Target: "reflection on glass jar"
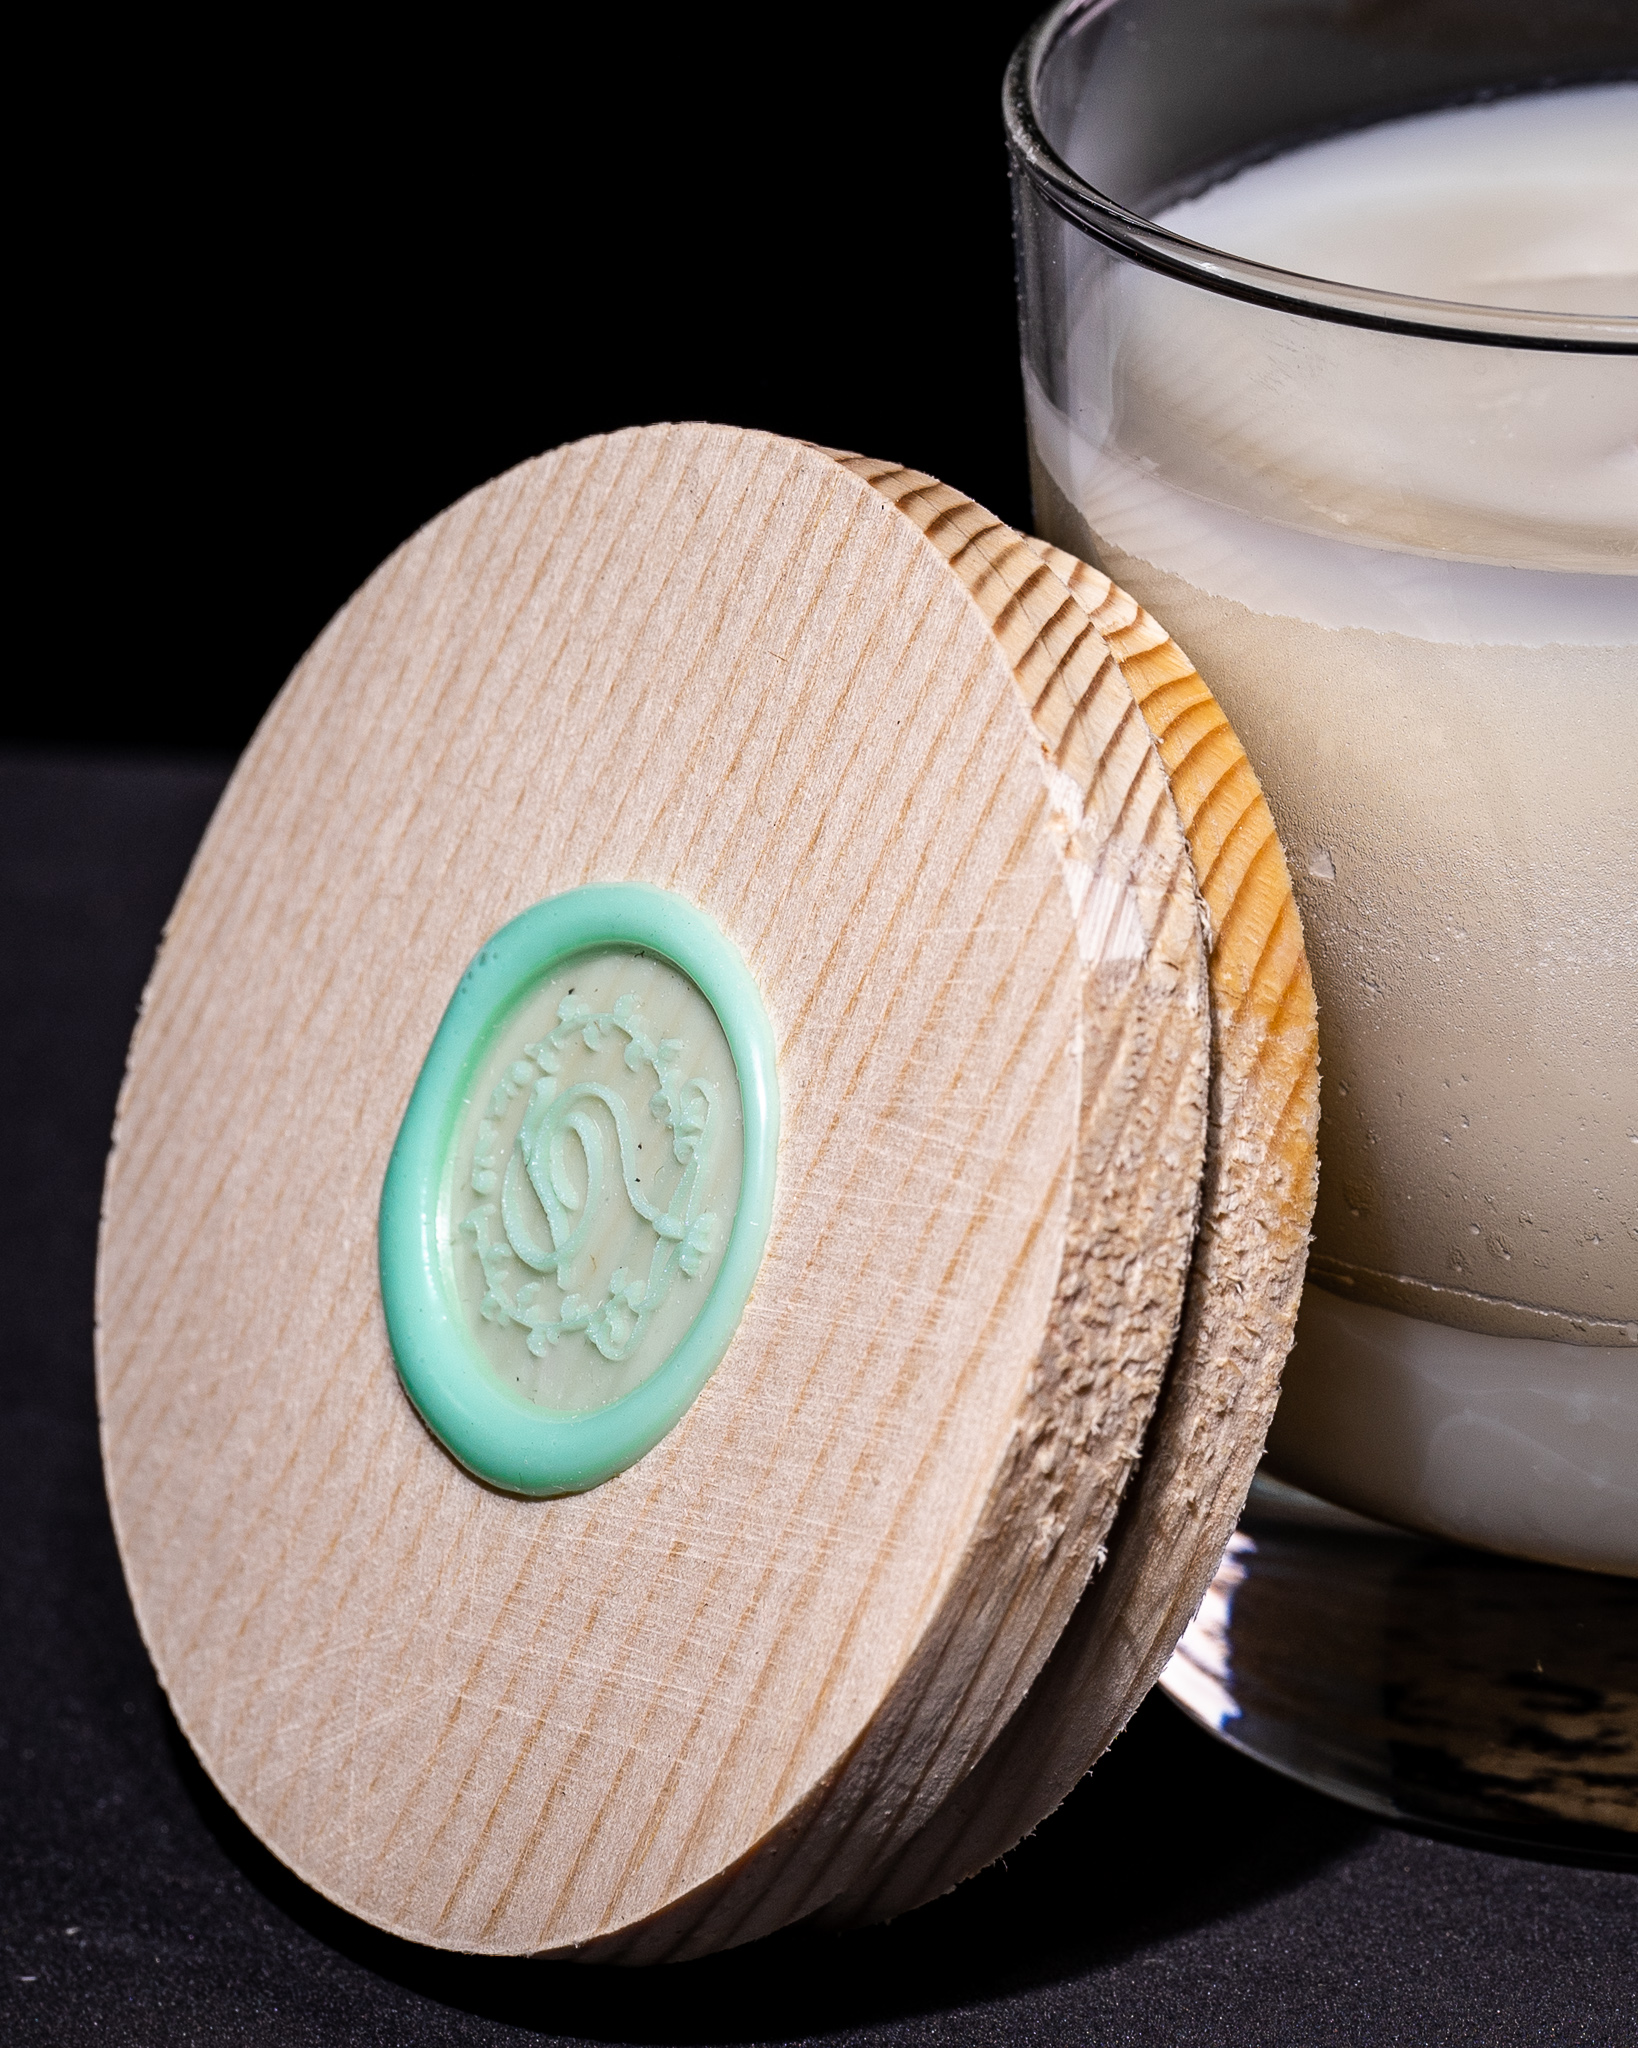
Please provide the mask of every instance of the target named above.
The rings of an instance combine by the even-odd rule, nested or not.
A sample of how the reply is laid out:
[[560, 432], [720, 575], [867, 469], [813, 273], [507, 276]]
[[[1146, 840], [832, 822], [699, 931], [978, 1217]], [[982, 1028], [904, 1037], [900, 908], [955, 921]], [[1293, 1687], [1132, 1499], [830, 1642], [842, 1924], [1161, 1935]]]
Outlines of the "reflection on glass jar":
[[1261, 1477], [1214, 1585], [1167, 1670], [1165, 1688], [1192, 1716], [1236, 1746], [1351, 1803], [1389, 1817], [1626, 1862], [1638, 1856], [1638, 1587], [1630, 1579], [1517, 1562], [1384, 1529]]

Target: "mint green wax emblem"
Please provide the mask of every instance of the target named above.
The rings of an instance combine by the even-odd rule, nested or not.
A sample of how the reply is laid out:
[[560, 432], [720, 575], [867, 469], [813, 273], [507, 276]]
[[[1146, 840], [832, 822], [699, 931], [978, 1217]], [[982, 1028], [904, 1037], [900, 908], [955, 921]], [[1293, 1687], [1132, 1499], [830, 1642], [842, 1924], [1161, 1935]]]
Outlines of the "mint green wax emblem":
[[745, 1306], [767, 1236], [777, 1147], [778, 1103], [771, 1030], [745, 963], [707, 917], [682, 898], [642, 884], [578, 889], [535, 906], [490, 939], [464, 975], [426, 1058], [387, 1171], [380, 1213], [380, 1276], [390, 1340], [405, 1389], [433, 1432], [465, 1466], [491, 1483], [534, 1496], [584, 1489], [633, 1464], [676, 1423], [725, 1352]]

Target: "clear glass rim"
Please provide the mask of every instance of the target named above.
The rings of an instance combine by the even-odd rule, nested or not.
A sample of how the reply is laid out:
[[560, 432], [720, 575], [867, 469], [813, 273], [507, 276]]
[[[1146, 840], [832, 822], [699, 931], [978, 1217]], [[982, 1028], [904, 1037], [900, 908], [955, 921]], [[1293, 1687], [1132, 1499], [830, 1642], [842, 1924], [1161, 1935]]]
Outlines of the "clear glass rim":
[[1003, 84], [1003, 114], [1015, 168], [1061, 217], [1096, 240], [1142, 266], [1215, 293], [1317, 319], [1419, 337], [1515, 348], [1602, 354], [1638, 353], [1638, 316], [1573, 315], [1449, 302], [1342, 284], [1272, 267], [1191, 241], [1127, 209], [1080, 177], [1048, 142], [1035, 104], [1039, 81], [1057, 42], [1070, 23], [1106, 8], [1111, 0], [1060, 0], [1024, 35], [1009, 64]]

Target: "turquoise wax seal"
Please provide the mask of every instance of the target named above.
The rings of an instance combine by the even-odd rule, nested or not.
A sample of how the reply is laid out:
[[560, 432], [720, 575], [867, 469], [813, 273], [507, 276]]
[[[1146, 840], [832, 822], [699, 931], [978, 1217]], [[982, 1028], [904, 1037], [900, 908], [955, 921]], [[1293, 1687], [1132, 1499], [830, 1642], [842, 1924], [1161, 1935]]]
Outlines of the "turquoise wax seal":
[[589, 885], [536, 903], [483, 945], [456, 988], [419, 1074], [384, 1179], [379, 1218], [380, 1283], [389, 1339], [403, 1387], [429, 1428], [463, 1467], [496, 1487], [537, 1498], [589, 1489], [635, 1463], [679, 1421], [723, 1356], [741, 1320], [765, 1247], [772, 1211], [779, 1123], [774, 1037], [757, 988], [738, 952], [703, 912], [677, 894], [645, 884]]

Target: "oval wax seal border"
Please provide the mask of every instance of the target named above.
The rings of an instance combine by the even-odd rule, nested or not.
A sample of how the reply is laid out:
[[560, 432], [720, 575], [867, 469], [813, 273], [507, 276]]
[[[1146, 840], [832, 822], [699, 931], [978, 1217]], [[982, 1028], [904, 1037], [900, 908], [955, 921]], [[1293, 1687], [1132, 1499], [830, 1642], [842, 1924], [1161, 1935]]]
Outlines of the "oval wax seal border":
[[[133, 1042], [107, 1184], [98, 1286], [99, 1397], [113, 1523], [142, 1633], [184, 1734], [240, 1818], [302, 1879], [375, 1926], [450, 1950], [672, 1957], [728, 1946], [803, 1916], [854, 1885], [947, 1799], [1024, 1697], [1092, 1572], [1154, 1412], [1183, 1301], [1205, 1147], [1209, 1043], [1204, 930], [1177, 807], [1120, 675], [1046, 646], [1026, 696], [993, 621], [933, 544], [866, 482], [815, 450], [758, 432], [686, 425], [629, 431], [561, 448], [476, 490], [409, 540], [337, 615], [283, 691], [229, 785], [174, 910]], [[672, 890], [709, 916], [755, 977], [778, 1047], [782, 1161], [761, 1269], [723, 1360], [682, 1418], [641, 1460], [589, 1490], [536, 1500], [476, 1483], [422, 1424], [397, 1377], [377, 1281], [377, 1210], [390, 1151], [449, 993], [486, 938], [542, 899], [611, 880]]]
[[379, 1230], [383, 1308], [400, 1379], [430, 1429], [469, 1470], [496, 1485], [533, 1497], [583, 1490], [634, 1464], [675, 1425], [728, 1349], [759, 1267], [772, 1211], [779, 1117], [773, 1034], [750, 973], [710, 919], [676, 894], [635, 883], [571, 890], [528, 909], [485, 943], [461, 979], [422, 1068], [384, 1179]]

